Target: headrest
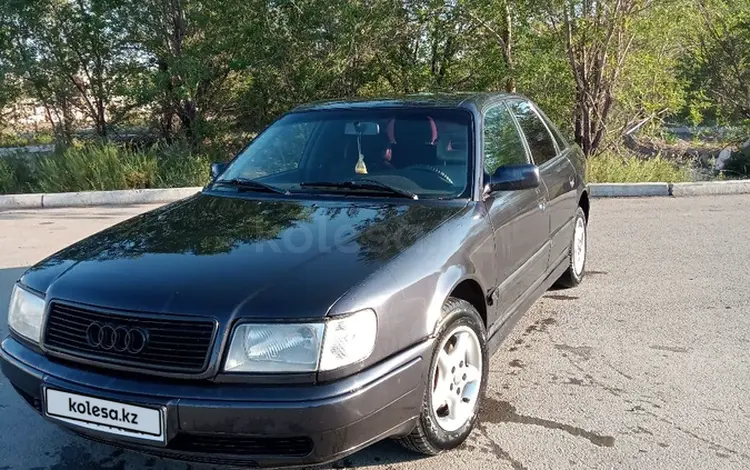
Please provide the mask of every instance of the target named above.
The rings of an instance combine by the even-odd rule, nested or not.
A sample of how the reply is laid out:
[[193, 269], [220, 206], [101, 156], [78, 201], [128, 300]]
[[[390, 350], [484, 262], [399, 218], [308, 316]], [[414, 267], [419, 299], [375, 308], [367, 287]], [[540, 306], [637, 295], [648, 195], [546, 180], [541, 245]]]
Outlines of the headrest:
[[438, 138], [438, 130], [435, 121], [429, 115], [422, 118], [408, 119], [397, 119], [393, 118], [388, 122], [386, 130], [391, 144], [402, 142], [406, 142], [426, 144], [434, 144]]

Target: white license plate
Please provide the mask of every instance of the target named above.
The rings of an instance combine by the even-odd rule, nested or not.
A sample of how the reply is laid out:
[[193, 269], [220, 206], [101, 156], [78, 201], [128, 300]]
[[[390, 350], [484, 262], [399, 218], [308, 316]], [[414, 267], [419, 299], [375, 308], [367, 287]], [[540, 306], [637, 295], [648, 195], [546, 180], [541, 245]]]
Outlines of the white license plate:
[[165, 438], [164, 421], [164, 410], [141, 407], [47, 388], [45, 392], [45, 409], [47, 416], [81, 427], [120, 436], [155, 441], [164, 442]]

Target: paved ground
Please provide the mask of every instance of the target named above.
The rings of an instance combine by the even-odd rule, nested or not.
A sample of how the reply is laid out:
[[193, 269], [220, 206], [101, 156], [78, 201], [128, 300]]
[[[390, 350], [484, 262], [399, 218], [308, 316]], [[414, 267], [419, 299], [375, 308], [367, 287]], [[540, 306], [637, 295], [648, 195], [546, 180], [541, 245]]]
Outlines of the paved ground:
[[[750, 292], [748, 280], [750, 269], [750, 196], [724, 197], [687, 199], [599, 200], [592, 203], [589, 275], [580, 289], [551, 292], [534, 306], [491, 362], [491, 382], [481, 424], [464, 448], [430, 459], [417, 459], [388, 441], [338, 463], [336, 467], [371, 467], [375, 469], [577, 469], [581, 468], [750, 469]], [[146, 457], [73, 438], [38, 418], [10, 389], [4, 378], [0, 383], [0, 470], [55, 469], [171, 469], [202, 468]], [[23, 267], [85, 235], [147, 208], [0, 212], [0, 329], [5, 330], [5, 308], [12, 283]]]

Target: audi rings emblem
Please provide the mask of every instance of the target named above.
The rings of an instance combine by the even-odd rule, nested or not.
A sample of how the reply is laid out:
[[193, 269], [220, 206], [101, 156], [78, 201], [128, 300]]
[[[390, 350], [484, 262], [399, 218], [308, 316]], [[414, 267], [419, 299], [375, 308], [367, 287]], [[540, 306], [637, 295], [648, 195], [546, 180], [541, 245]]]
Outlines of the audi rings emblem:
[[115, 326], [108, 324], [102, 324], [97, 322], [93, 322], [88, 326], [86, 334], [88, 344], [93, 347], [107, 351], [112, 351], [120, 353], [127, 352], [133, 354], [138, 354], [144, 350], [148, 341], [148, 336], [147, 332], [139, 328], [130, 328], [123, 326]]

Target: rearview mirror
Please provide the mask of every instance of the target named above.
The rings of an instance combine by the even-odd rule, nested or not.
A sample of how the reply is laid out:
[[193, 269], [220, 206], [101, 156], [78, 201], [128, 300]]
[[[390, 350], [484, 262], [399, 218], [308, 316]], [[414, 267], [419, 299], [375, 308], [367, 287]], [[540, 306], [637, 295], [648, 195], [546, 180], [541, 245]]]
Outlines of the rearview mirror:
[[487, 185], [489, 192], [504, 191], [512, 191], [536, 188], [540, 185], [541, 181], [538, 167], [532, 164], [522, 164], [520, 165], [506, 165], [499, 167], [491, 177]]
[[345, 135], [360, 135], [371, 136], [378, 135], [380, 131], [379, 124], [375, 122], [358, 121], [354, 122], [347, 122], [345, 128]]
[[211, 179], [213, 180], [217, 178], [221, 173], [223, 173], [227, 166], [227, 162], [214, 162], [211, 164], [210, 171]]

